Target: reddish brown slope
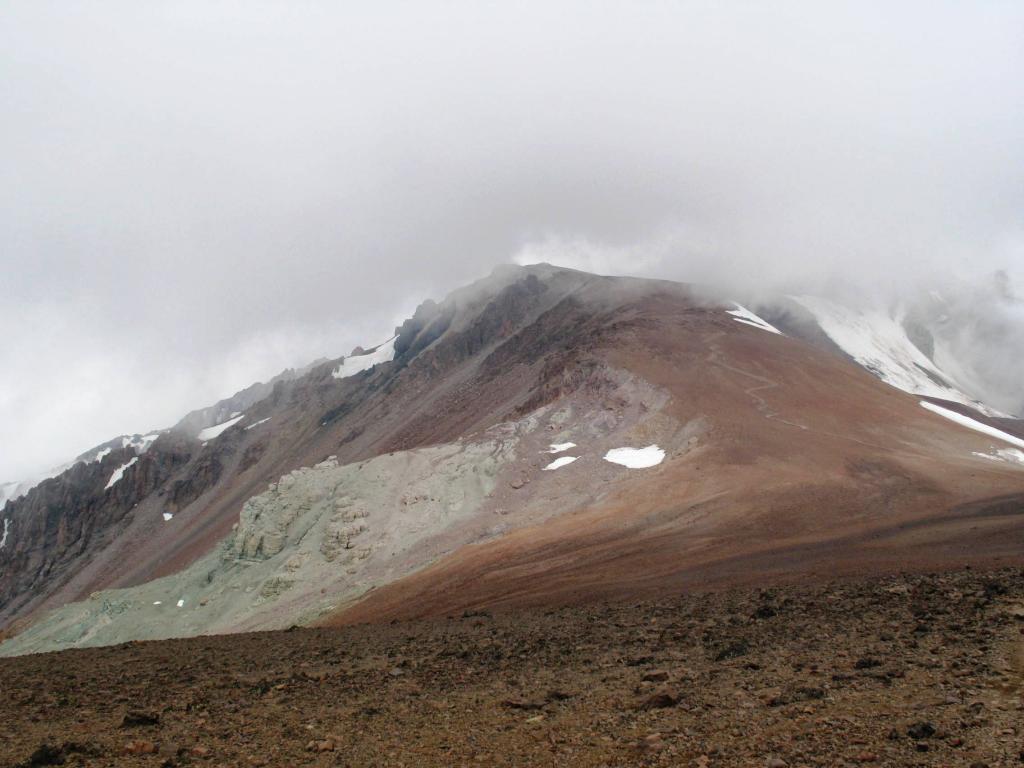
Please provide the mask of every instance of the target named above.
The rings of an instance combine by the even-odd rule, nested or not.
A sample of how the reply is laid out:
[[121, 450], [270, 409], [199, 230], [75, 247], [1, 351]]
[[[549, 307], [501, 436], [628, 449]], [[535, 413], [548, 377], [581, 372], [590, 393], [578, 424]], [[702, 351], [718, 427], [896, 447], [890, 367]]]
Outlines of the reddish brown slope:
[[658, 468], [620, 472], [607, 480], [602, 500], [587, 509], [459, 551], [418, 574], [379, 589], [333, 618], [335, 624], [453, 613], [469, 607], [549, 604], [672, 592], [701, 585], [804, 578], [808, 576], [1024, 560], [1024, 471], [971, 456], [991, 441], [922, 410], [916, 398], [889, 387], [851, 363], [806, 344], [734, 323], [724, 312], [696, 308], [672, 293], [663, 293], [623, 308], [617, 331], [596, 343], [590, 352], [613, 366], [625, 368], [672, 394], [666, 413], [681, 425], [704, 419], [708, 427], [698, 449], [670, 457]]

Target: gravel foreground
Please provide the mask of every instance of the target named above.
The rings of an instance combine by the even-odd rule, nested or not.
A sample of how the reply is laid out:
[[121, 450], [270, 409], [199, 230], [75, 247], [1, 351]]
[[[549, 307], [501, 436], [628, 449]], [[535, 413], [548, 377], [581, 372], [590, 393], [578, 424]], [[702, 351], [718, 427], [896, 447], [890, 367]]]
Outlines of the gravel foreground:
[[1006, 570], [889, 577], [822, 585], [686, 595], [671, 600], [489, 615], [486, 611], [432, 622], [264, 633], [139, 643], [0, 660], [0, 764], [12, 766], [264, 766], [653, 765], [690, 766], [1024, 766], [1024, 570]]

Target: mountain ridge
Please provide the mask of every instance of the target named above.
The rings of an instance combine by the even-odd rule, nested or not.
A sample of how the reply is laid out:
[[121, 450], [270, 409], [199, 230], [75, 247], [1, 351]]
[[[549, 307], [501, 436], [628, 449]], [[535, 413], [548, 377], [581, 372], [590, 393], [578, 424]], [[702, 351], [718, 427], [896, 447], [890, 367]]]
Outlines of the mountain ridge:
[[[903, 526], [988, 497], [1017, 493], [1023, 473], [1008, 464], [974, 458], [989, 442], [923, 410], [915, 399], [881, 382], [833, 351], [728, 314], [735, 305], [680, 283], [603, 277], [546, 265], [498, 271], [439, 302], [425, 301], [396, 332], [393, 358], [340, 379], [336, 361], [327, 361], [274, 385], [233, 424], [204, 444], [181, 429], [157, 439], [117, 485], [126, 496], [98, 550], [82, 544], [62, 571], [45, 553], [51, 532], [29, 553], [16, 519], [12, 550], [0, 550], [0, 618], [22, 627], [31, 615], [37, 622], [22, 637], [22, 648], [69, 641], [47, 631], [62, 621], [41, 616], [67, 602], [86, 612], [71, 625], [98, 620], [87, 599], [98, 590], [152, 592], [156, 583], [188, 583], [193, 594], [204, 588], [190, 576], [200, 562], [229, 553], [219, 617], [192, 620], [193, 631], [268, 627], [296, 620], [334, 622], [416, 615], [416, 609], [453, 610], [460, 604], [514, 604], [515, 582], [478, 560], [485, 550], [500, 562], [521, 550], [523, 531], [586, 562], [567, 575], [542, 558], [544, 573], [532, 571], [531, 600], [591, 599], [606, 594], [614, 572], [623, 590], [657, 591], [657, 585], [612, 570], [605, 582], [591, 570], [609, 551], [589, 540], [611, 519], [631, 531], [622, 566], [634, 570], [637, 556], [656, 563], [658, 550], [642, 555], [654, 520], [674, 520], [660, 540], [684, 552], [689, 546], [707, 576], [730, 558], [758, 562], [757, 549], [720, 526], [741, 523], [751, 540], [792, 546], [779, 521], [788, 519], [813, 541], [857, 535], [843, 517], [829, 516], [833, 530], [807, 517], [821, 499], [865, 520], [865, 537], [887, 528], [872, 504], [897, 514]], [[263, 582], [249, 585], [270, 607], [270, 615], [227, 600], [238, 561], [231, 544], [254, 531], [245, 506], [281, 485], [312, 488], [334, 472], [361, 488], [355, 467], [392, 455], [416, 463], [418, 452], [438, 446], [455, 458], [499, 442], [508, 458], [493, 466], [494, 485], [475, 501], [456, 501], [455, 517], [434, 514], [404, 561], [381, 559], [391, 540], [418, 522], [399, 515], [403, 474], [396, 468], [382, 472], [392, 496], [365, 503], [371, 522], [328, 510], [318, 490], [301, 515], [269, 513], [276, 551], [265, 559]], [[608, 448], [656, 442], [668, 451], [664, 467], [655, 467], [642, 481], [590, 454], [554, 472], [536, 473], [547, 442], [581, 442], [581, 436]], [[378, 537], [349, 585], [320, 548], [294, 540], [297, 531], [308, 529], [348, 550], [368, 549], [359, 542]], [[1004, 515], [995, 515], [985, 528], [1009, 526], [1010, 538], [978, 548], [977, 558], [1004, 557], [1016, 534]], [[325, 573], [337, 582], [325, 600], [302, 597]], [[439, 604], [427, 594], [453, 578], [455, 604]], [[690, 583], [679, 571], [662, 567], [664, 586]], [[395, 529], [374, 528], [373, 512], [403, 523]], [[560, 578], [585, 580], [568, 592], [550, 582]], [[863, 553], [850, 567], [886, 567]], [[95, 520], [98, 514], [87, 503], [70, 516]], [[172, 613], [161, 631], [173, 636], [180, 618]], [[815, 559], [800, 556], [788, 563], [797, 572]], [[687, 501], [671, 514], [659, 499]], [[139, 610], [153, 611], [138, 599], [117, 597]], [[227, 404], [209, 419], [235, 418]], [[26, 590], [24, 573], [46, 575]], [[22, 515], [42, 520], [39, 503]], [[266, 509], [289, 508], [286, 495]], [[952, 535], [940, 525], [929, 529], [938, 537]], [[160, 608], [178, 600], [161, 592]], [[12, 569], [10, 552], [18, 551], [21, 565]], [[103, 640], [103, 631], [74, 641]], [[101, 611], [104, 626], [118, 621]]]

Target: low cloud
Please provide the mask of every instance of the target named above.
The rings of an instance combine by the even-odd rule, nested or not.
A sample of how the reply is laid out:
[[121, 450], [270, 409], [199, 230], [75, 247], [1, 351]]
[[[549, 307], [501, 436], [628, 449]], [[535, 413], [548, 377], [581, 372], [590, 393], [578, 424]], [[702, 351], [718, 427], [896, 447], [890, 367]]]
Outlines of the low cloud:
[[5, 303], [0, 320], [0, 477], [14, 477], [73, 454], [115, 433], [149, 430], [284, 367], [374, 343], [423, 297], [436, 297], [508, 260], [560, 262], [587, 269], [718, 283], [764, 293], [797, 285], [882, 296], [913, 290], [941, 275], [981, 285], [998, 268], [1023, 283], [1024, 136], [1024, 9], [1016, 5], [819, 3], [537, 4], [500, 7], [468, 2], [437, 5], [138, 3], [113, 1], [98, 5], [34, 2], [11, 6], [0, 29], [0, 241]]

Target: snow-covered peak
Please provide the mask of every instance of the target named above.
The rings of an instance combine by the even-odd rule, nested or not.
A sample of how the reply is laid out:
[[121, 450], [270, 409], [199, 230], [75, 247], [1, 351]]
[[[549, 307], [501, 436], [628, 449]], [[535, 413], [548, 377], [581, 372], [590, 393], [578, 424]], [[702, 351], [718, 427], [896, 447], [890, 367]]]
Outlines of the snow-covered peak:
[[341, 364], [332, 372], [334, 378], [343, 379], [369, 369], [378, 364], [393, 361], [395, 354], [396, 335], [366, 354], [349, 356], [343, 359]]

